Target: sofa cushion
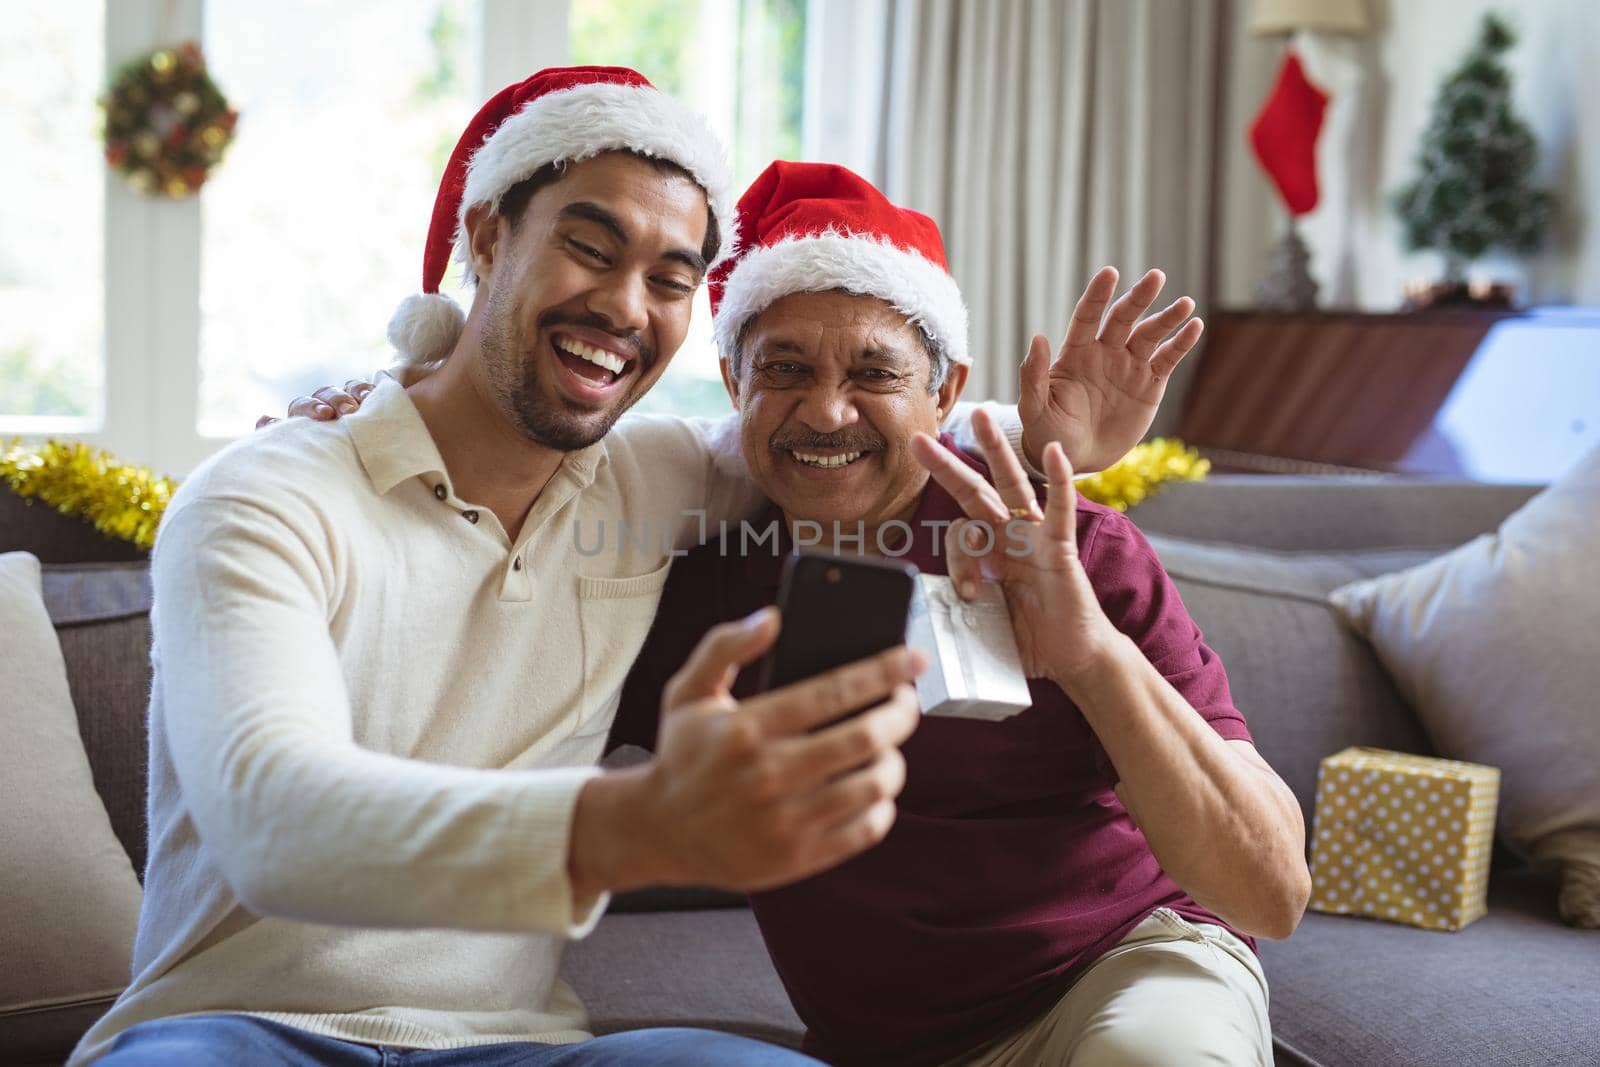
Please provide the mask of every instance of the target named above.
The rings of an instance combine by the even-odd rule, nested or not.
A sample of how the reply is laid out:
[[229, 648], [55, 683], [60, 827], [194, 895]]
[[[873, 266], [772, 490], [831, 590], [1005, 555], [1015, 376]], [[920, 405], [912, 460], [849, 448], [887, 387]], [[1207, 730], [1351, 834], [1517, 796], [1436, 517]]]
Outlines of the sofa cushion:
[[1560, 908], [1568, 922], [1600, 929], [1600, 716], [1595, 703], [1600, 684], [1600, 500], [1600, 448], [1581, 459], [1573, 470], [1490, 532], [1420, 567], [1336, 589], [1331, 599], [1371, 641], [1443, 756], [1492, 765], [1501, 769], [1499, 829], [1505, 840], [1522, 854], [1564, 869]]
[[608, 914], [587, 938], [567, 945], [562, 973], [589, 1009], [591, 1030], [598, 1035], [647, 1026], [694, 1026], [735, 1033], [797, 1048], [804, 1030], [773, 967], [752, 913], [746, 908], [728, 910], [682, 911], [651, 914]]
[[149, 615], [153, 597], [147, 560], [99, 563], [47, 564], [41, 568], [42, 597], [55, 627], [114, 620], [132, 615]]
[[1491, 529], [1538, 491], [1540, 487], [1426, 480], [1400, 476], [1341, 477], [1222, 474], [1197, 482], [1170, 482], [1128, 514], [1148, 534], [1159, 533], [1196, 540], [1248, 544], [1276, 550], [1313, 550], [1321, 552], [1359, 552], [1370, 548], [1427, 545], [1455, 546]]
[[1600, 932], [1574, 931], [1556, 920], [1553, 882], [1525, 871], [1498, 873], [1491, 878], [1488, 915], [1458, 932], [1442, 932], [1360, 918], [1307, 913], [1295, 935], [1284, 941], [1259, 941], [1260, 956], [1269, 981], [1271, 1013], [1280, 1065], [1406, 1064], [1410, 1067], [1523, 1067], [1528, 1064], [1588, 1066], [1600, 1062]]
[[[1365, 919], [1308, 913], [1290, 940], [1258, 942], [1268, 978], [1278, 1063], [1324, 1067], [1349, 1064], [1482, 1065], [1589, 1065], [1600, 1059], [1600, 1031], [1593, 1014], [1600, 935], [1570, 930], [1555, 920], [1551, 883], [1521, 871], [1494, 876], [1488, 915], [1460, 933], [1429, 931]], [[642, 1026], [699, 1025], [798, 1048], [803, 1029], [769, 960], [750, 911], [716, 911], [607, 915], [589, 937], [568, 946], [562, 973], [590, 1010], [592, 1031], [603, 1034]]]
[[146, 818], [147, 712], [151, 676], [149, 611], [151, 595], [147, 562], [101, 564], [47, 565], [43, 568], [43, 593], [65, 661], [80, 732], [98, 790], [114, 829], [137, 872], [143, 873], [147, 846]]
[[1330, 590], [1353, 580], [1406, 567], [1437, 554], [1434, 548], [1391, 549], [1329, 553], [1275, 551], [1152, 535], [1150, 539], [1207, 642], [1225, 663], [1234, 701], [1246, 718], [1259, 751], [1297, 794], [1310, 827], [1320, 759], [1354, 744], [1431, 754], [1425, 734], [1367, 645], [1348, 628], [1325, 598]]
[[5, 637], [0, 683], [7, 705], [5, 745], [0, 745], [0, 961], [0, 1047], [14, 1062], [66, 1055], [84, 1030], [127, 984], [140, 903], [139, 883], [97, 793], [76, 720], [64, 660], [42, 599], [40, 565], [31, 554], [0, 554], [0, 631]]

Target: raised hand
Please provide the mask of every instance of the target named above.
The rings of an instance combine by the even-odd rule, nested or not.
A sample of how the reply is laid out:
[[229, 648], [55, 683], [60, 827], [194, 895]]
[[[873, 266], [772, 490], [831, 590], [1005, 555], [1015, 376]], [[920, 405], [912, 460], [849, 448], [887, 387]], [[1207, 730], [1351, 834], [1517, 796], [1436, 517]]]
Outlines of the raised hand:
[[1078, 302], [1065, 339], [1053, 363], [1049, 358], [1049, 342], [1042, 334], [1034, 337], [1022, 366], [1019, 411], [1024, 428], [1023, 445], [1031, 461], [1038, 465], [1048, 441], [1060, 442], [1078, 469], [1097, 471], [1112, 465], [1141, 440], [1151, 425], [1173, 370], [1197, 343], [1203, 331], [1203, 321], [1190, 318], [1196, 303], [1184, 295], [1159, 313], [1145, 317], [1166, 281], [1160, 270], [1150, 270], [1113, 304], [1119, 273], [1108, 265], [1094, 275]]
[[[287, 417], [306, 417], [318, 421], [332, 421], [357, 410], [375, 386], [364, 379], [350, 379], [341, 388], [327, 385], [316, 390], [309, 396], [300, 396], [291, 401], [287, 409]], [[263, 415], [256, 423], [255, 428], [259, 429], [280, 421], [277, 417]]]
[[[649, 880], [669, 884], [701, 884], [746, 891], [774, 888], [826, 870], [882, 840], [894, 822], [896, 797], [905, 783], [905, 764], [898, 748], [921, 720], [913, 681], [926, 664], [920, 653], [900, 647], [742, 702], [734, 699], [729, 688], [739, 669], [770, 649], [778, 630], [778, 612], [768, 608], [743, 621], [714, 628], [666, 688], [656, 754], [629, 805], [630, 846], [636, 857], [648, 852]], [[840, 722], [840, 717], [865, 705], [875, 705]]]
[[1072, 481], [1072, 468], [1060, 443], [1053, 440], [1044, 450], [1043, 465], [1049, 480], [1049, 495], [1041, 512], [1032, 484], [989, 413], [981, 409], [973, 415], [973, 425], [994, 480], [992, 485], [927, 434], [918, 434], [911, 445], [915, 456], [960, 504], [966, 516], [945, 531], [949, 574], [963, 598], [972, 596], [979, 581], [998, 581], [1003, 585], [1026, 675], [1050, 678], [1061, 684], [1081, 672], [1118, 633], [1101, 607], [1080, 560], [1076, 538], [1076, 496]]

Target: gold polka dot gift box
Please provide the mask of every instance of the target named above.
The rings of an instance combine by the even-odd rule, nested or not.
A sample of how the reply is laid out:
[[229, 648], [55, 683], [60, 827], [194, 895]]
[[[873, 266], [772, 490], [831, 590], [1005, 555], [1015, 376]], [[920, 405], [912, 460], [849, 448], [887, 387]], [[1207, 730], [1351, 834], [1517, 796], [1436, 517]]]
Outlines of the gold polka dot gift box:
[[1309, 907], [1320, 912], [1371, 917], [1433, 929], [1458, 930], [1485, 914], [1487, 883], [1500, 778], [1497, 767], [1354, 746], [1326, 758], [1321, 762], [1315, 808], [1312, 859], [1313, 891]]

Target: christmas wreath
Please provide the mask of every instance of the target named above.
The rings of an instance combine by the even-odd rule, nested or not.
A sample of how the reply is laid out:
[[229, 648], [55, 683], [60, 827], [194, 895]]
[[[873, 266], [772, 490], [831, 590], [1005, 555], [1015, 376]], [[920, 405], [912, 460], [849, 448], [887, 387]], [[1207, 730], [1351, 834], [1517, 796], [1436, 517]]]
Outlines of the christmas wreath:
[[127, 63], [118, 71], [101, 103], [106, 115], [105, 157], [109, 165], [121, 173], [135, 190], [148, 195], [162, 195], [176, 199], [190, 196], [204, 184], [231, 141], [238, 116], [209, 75], [199, 47], [192, 41], [173, 48], [159, 49]]

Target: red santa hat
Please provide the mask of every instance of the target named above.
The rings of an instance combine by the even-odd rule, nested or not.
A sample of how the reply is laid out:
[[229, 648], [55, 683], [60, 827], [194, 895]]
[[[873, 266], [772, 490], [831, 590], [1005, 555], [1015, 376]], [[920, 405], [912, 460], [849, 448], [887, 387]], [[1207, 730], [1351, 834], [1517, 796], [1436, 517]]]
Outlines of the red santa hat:
[[746, 243], [710, 274], [710, 296], [716, 341], [724, 355], [731, 355], [743, 325], [781, 297], [795, 293], [841, 290], [885, 300], [938, 344], [956, 363], [969, 364], [968, 315], [959, 287], [949, 273], [939, 228], [929, 216], [893, 204], [869, 182], [841, 165], [777, 161], [768, 167], [738, 201], [738, 225]]
[[546, 69], [497, 93], [476, 113], [451, 154], [437, 194], [424, 252], [422, 293], [406, 297], [389, 323], [388, 337], [406, 363], [427, 363], [447, 357], [464, 326], [464, 316], [457, 302], [438, 292], [453, 248], [465, 259], [467, 238], [465, 223], [468, 209], [483, 202], [496, 207], [504, 193], [548, 164], [582, 161], [607, 151], [625, 150], [678, 163], [702, 186], [723, 237], [719, 260], [733, 253], [737, 243], [732, 181], [723, 146], [698, 112], [654, 88], [640, 73], [621, 67], [582, 66]]

